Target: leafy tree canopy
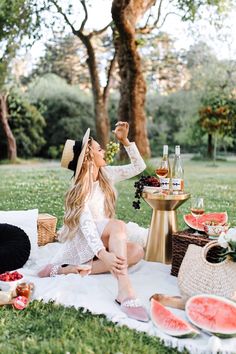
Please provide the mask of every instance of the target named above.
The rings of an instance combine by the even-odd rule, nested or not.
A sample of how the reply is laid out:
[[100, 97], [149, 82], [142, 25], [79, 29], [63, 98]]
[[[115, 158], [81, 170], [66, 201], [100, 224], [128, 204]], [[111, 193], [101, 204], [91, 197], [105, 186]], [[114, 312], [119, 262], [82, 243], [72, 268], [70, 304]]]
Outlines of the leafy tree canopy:
[[8, 65], [15, 54], [17, 49], [22, 45], [22, 40], [24, 36], [32, 37], [32, 36], [36, 38], [36, 30], [39, 25], [39, 18], [33, 0], [1, 0], [0, 5], [0, 87], [4, 84], [7, 72]]
[[214, 134], [218, 133], [222, 135], [231, 135], [236, 124], [236, 100], [231, 98], [223, 97], [216, 96], [209, 99], [203, 99], [204, 106], [199, 110], [199, 117], [200, 115], [199, 123], [206, 132]]

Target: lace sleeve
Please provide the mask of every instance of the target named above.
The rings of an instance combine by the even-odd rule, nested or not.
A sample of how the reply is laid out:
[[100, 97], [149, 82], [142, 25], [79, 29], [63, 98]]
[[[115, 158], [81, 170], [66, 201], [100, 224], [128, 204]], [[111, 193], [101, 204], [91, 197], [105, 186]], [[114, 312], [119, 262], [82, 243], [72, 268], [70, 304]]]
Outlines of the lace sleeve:
[[94, 254], [94, 255], [98, 255], [97, 254], [100, 250], [105, 248], [98, 233], [97, 228], [93, 220], [92, 215], [90, 211], [88, 206], [85, 206], [84, 210], [81, 215], [80, 218], [80, 229], [87, 242], [89, 247], [90, 247]]
[[110, 180], [114, 183], [131, 178], [142, 172], [146, 167], [146, 165], [140, 154], [136, 145], [133, 141], [129, 146], [125, 147], [125, 151], [126, 150], [131, 161], [131, 163], [127, 165], [119, 166], [107, 166], [103, 167], [103, 169], [107, 175]]

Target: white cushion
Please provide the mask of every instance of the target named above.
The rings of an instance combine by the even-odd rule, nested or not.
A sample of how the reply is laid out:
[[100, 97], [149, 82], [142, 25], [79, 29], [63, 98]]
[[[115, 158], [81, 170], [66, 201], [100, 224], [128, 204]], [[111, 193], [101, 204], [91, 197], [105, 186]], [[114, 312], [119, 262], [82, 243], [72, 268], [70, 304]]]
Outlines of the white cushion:
[[38, 213], [38, 209], [31, 209], [33, 210], [11, 211], [0, 211], [0, 223], [5, 223], [16, 226], [20, 228], [25, 231], [29, 238], [31, 246], [30, 259], [36, 259], [38, 254], [38, 243], [37, 245], [38, 240], [37, 225]]

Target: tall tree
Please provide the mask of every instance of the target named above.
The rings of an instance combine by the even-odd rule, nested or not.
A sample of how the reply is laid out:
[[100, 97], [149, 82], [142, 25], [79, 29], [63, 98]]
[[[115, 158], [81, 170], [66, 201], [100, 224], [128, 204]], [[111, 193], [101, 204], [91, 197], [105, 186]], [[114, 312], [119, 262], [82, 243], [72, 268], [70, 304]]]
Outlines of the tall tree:
[[20, 47], [22, 38], [25, 36], [32, 36], [38, 24], [38, 18], [36, 13], [35, 15], [33, 4], [31, 0], [2, 0], [0, 6], [0, 49], [1, 47], [0, 56], [0, 119], [7, 141], [8, 153], [8, 157], [11, 161], [15, 161], [17, 157], [17, 152], [16, 141], [9, 125], [8, 98], [8, 93], [5, 87], [9, 66], [16, 53], [17, 49]]
[[[111, 24], [109, 24], [100, 30], [88, 30], [88, 9], [92, 2], [91, 0], [79, 0], [76, 4], [80, 4], [80, 8], [83, 12], [83, 19], [78, 22], [78, 15], [74, 22], [73, 17], [78, 10], [65, 2], [58, 0], [44, 0], [46, 8], [53, 15], [52, 28], [56, 16], [55, 8], [61, 16], [69, 27], [74, 35], [78, 37], [86, 49], [87, 53], [87, 63], [90, 75], [94, 102], [94, 108], [98, 137], [104, 146], [107, 141], [109, 132], [109, 121], [107, 111], [108, 94], [111, 83], [111, 74], [114, 69], [115, 57], [116, 49], [119, 53], [119, 62], [121, 78], [121, 98], [119, 112], [119, 116], [124, 120], [124, 114], [128, 115], [131, 128], [130, 131], [131, 136], [138, 144], [143, 155], [149, 156], [150, 152], [146, 130], [146, 119], [144, 111], [146, 88], [145, 80], [143, 78], [141, 59], [138, 51], [136, 34], [141, 33], [145, 35], [154, 29], [159, 29], [169, 14], [174, 12], [164, 13], [162, 10], [163, 0], [109, 0], [112, 5], [112, 15], [119, 35], [116, 41], [115, 51], [109, 50], [110, 54], [114, 55], [110, 62], [108, 69], [107, 82], [105, 87], [101, 86], [100, 77], [101, 65], [99, 67], [96, 49], [94, 46], [94, 38], [95, 38], [109, 28]], [[225, 0], [212, 0], [209, 5], [209, 0], [178, 0], [174, 5], [180, 13], [183, 21], [194, 19], [199, 9], [201, 10], [203, 6], [212, 5], [216, 8], [222, 4]], [[146, 23], [142, 28], [138, 27], [139, 20], [156, 4], [156, 16], [148, 15]]]
[[[112, 16], [119, 34], [116, 40], [116, 46], [118, 55], [118, 59], [121, 78], [121, 97], [119, 109], [119, 115], [120, 119], [128, 115], [127, 119], [131, 124], [131, 134], [135, 139], [139, 146], [140, 150], [144, 155], [148, 156], [150, 152], [147, 138], [146, 127], [146, 119], [144, 111], [146, 88], [142, 72], [142, 66], [137, 46], [137, 33], [147, 34], [154, 30], [159, 30], [162, 26], [169, 15], [175, 13], [172, 11], [164, 13], [163, 1], [145, 0], [113, 0], [112, 5]], [[201, 10], [203, 6], [213, 6], [216, 10], [221, 10], [221, 6], [224, 2], [224, 0], [203, 1], [195, 0], [179, 0], [172, 5], [176, 8], [183, 21], [194, 20], [197, 13]], [[146, 22], [144, 26], [140, 26], [139, 21], [154, 5], [157, 13], [155, 17], [150, 11], [146, 18]]]
[[94, 108], [96, 125], [97, 136], [101, 144], [101, 145], [105, 147], [109, 140], [110, 130], [110, 123], [108, 115], [108, 103], [109, 91], [111, 83], [111, 77], [115, 67], [115, 52], [113, 51], [108, 70], [107, 71], [107, 81], [105, 87], [102, 86], [99, 75], [99, 66], [97, 61], [96, 52], [93, 42], [94, 37], [103, 33], [111, 26], [111, 23], [107, 24], [103, 29], [88, 32], [85, 28], [88, 20], [88, 8], [87, 10], [88, 1], [84, 0], [80, 0], [81, 5], [84, 12], [84, 17], [77, 29], [69, 17], [70, 9], [67, 14], [60, 5], [58, 0], [48, 0], [48, 3], [54, 6], [59, 14], [61, 14], [64, 19], [65, 23], [69, 26], [73, 34], [78, 37], [87, 50], [87, 58], [86, 62], [88, 66], [91, 81], [94, 104]]
[[154, 0], [138, 0], [134, 1], [130, 0], [113, 0], [112, 9], [112, 16], [119, 35], [116, 38], [116, 42], [117, 54], [120, 72], [121, 82], [120, 92], [121, 96], [119, 107], [119, 119], [126, 119], [130, 124], [131, 139], [135, 140], [142, 155], [148, 157], [150, 156], [150, 149], [147, 135], [146, 118], [144, 107], [145, 107], [146, 85], [142, 71], [141, 59], [137, 49], [136, 36], [136, 26], [137, 22], [143, 15], [155, 2]]

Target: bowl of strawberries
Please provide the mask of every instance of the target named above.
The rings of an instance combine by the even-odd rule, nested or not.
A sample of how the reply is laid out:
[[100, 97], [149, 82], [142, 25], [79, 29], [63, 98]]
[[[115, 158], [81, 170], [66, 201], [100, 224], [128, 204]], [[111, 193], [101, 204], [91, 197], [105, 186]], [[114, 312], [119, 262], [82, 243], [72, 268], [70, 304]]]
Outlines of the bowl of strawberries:
[[0, 290], [4, 291], [8, 291], [15, 290], [16, 286], [21, 282], [22, 282], [24, 278], [22, 274], [21, 275], [18, 271], [15, 271], [11, 272], [7, 272], [0, 274]]

